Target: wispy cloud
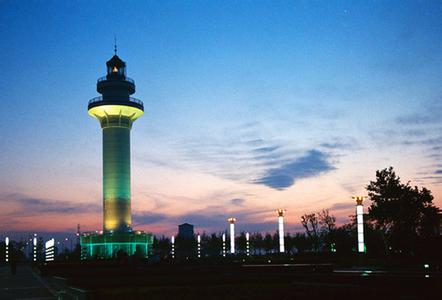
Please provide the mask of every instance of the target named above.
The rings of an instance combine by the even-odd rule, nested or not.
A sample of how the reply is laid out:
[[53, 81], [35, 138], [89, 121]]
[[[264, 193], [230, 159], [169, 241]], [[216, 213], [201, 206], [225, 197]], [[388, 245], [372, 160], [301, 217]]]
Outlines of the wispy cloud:
[[351, 209], [355, 207], [355, 204], [353, 203], [335, 203], [330, 207], [330, 211], [335, 211], [346, 210]]
[[335, 168], [329, 161], [329, 155], [323, 152], [316, 150], [310, 150], [305, 155], [277, 168], [270, 169], [260, 178], [254, 182], [258, 184], [262, 184], [275, 189], [282, 190], [291, 186], [298, 180], [318, 176], [323, 173], [334, 170]]
[[147, 225], [157, 223], [167, 219], [167, 215], [159, 213], [145, 212], [137, 212], [132, 214], [132, 220], [134, 224], [135, 227], [141, 225]]
[[75, 214], [93, 212], [98, 212], [102, 210], [101, 205], [97, 205], [88, 203], [83, 203], [71, 202], [59, 200], [43, 199], [39, 198], [27, 197], [22, 195], [14, 194], [3, 196], [1, 201], [4, 203], [9, 203], [14, 205], [16, 209], [7, 215], [20, 216], [24, 216], [40, 214], [50, 214], [54, 213], [59, 214]]
[[237, 206], [243, 206], [246, 200], [241, 198], [233, 198], [235, 199], [231, 199], [229, 202], [234, 205]]

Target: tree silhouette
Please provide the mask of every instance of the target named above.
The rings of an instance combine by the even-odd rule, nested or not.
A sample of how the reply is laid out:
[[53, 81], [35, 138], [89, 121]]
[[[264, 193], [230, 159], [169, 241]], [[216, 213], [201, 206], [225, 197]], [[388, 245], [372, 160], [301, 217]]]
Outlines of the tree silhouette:
[[376, 180], [371, 182], [366, 188], [369, 196], [372, 202], [368, 210], [368, 216], [374, 227], [379, 230], [382, 236], [386, 253], [390, 250], [397, 252], [414, 255], [416, 247], [421, 238], [427, 238], [435, 235], [438, 222], [438, 213], [439, 209], [433, 205], [433, 197], [430, 190], [424, 187], [420, 189], [416, 186], [412, 187], [409, 182], [405, 183], [401, 183], [400, 179], [394, 171], [393, 166], [382, 170], [376, 171]]
[[317, 217], [315, 213], [310, 213], [312, 214], [304, 214], [301, 218], [301, 222], [306, 231], [306, 233], [309, 239], [313, 246], [314, 251], [317, 252], [319, 251], [319, 222]]

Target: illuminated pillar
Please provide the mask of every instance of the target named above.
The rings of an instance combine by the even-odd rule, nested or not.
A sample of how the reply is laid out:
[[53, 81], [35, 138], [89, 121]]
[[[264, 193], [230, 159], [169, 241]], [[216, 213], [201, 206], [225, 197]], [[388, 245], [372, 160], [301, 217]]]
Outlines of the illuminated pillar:
[[33, 261], [36, 262], [37, 260], [37, 234], [34, 234], [33, 241]]
[[284, 214], [285, 210], [283, 209], [278, 209], [277, 211], [278, 215], [278, 219], [279, 235], [279, 251], [280, 253], [284, 253], [285, 252], [284, 237]]
[[364, 198], [368, 198], [365, 196], [354, 196], [356, 197], [351, 197], [356, 200], [356, 206], [357, 226], [358, 247], [358, 252], [361, 253], [365, 252], [364, 236], [363, 215], [363, 205], [362, 203]]
[[54, 253], [55, 239], [53, 238], [49, 240], [45, 243], [45, 261], [47, 262], [54, 261]]
[[246, 255], [249, 256], [250, 256], [250, 246], [249, 248], [250, 244], [249, 241], [250, 237], [248, 231], [246, 234]]
[[233, 254], [235, 253], [235, 228], [234, 228], [236, 220], [238, 219], [232, 217], [230, 219], [229, 217], [227, 221], [230, 223], [230, 253]]
[[201, 237], [198, 233], [197, 238], [197, 253], [199, 259], [201, 256]]
[[175, 257], [175, 238], [173, 235], [171, 238], [171, 251], [172, 259], [176, 258]]
[[222, 235], [222, 243], [223, 251], [222, 249], [223, 253], [223, 257], [227, 256], [226, 255], [226, 236], [224, 232]]
[[8, 262], [9, 262], [9, 237], [6, 237], [5, 240], [5, 261]]

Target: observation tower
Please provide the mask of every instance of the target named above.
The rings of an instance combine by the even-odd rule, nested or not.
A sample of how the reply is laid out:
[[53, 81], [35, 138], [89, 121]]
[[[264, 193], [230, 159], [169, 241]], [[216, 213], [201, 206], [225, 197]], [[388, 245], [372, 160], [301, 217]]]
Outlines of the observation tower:
[[91, 257], [106, 258], [114, 257], [120, 250], [129, 255], [136, 254], [147, 258], [154, 238], [150, 234], [132, 229], [131, 210], [131, 182], [130, 159], [130, 133], [133, 123], [144, 114], [143, 102], [130, 96], [135, 93], [135, 84], [134, 80], [126, 76], [126, 63], [117, 56], [115, 47], [115, 55], [106, 63], [107, 75], [97, 79], [97, 92], [103, 95], [92, 99], [88, 102], [88, 114], [99, 121], [102, 131], [103, 140], [102, 144], [103, 150], [103, 230], [94, 232], [82, 233], [81, 238], [82, 258], [86, 259]]

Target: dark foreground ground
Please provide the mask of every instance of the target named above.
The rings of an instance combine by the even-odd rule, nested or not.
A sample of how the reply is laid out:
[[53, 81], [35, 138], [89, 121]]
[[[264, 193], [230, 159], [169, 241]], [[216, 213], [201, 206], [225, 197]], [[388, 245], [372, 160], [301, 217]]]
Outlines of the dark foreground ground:
[[211, 265], [191, 264], [182, 265], [170, 264], [127, 266], [127, 265], [92, 263], [86, 264], [41, 266], [41, 275], [58, 294], [60, 298], [71, 299], [198, 299], [442, 299], [442, 275], [438, 270], [413, 267], [384, 270], [373, 268], [337, 268], [330, 264], [273, 264], [265, 262], [260, 264], [215, 264]]
[[0, 267], [0, 299], [357, 299], [442, 299], [442, 274], [435, 267], [412, 266], [400, 268], [389, 268], [337, 267], [331, 264], [275, 264], [264, 261], [259, 263], [247, 264], [190, 264], [124, 265], [103, 262], [70, 264], [62, 264], [56, 263], [31, 267], [24, 265], [19, 266], [17, 274], [13, 277], [6, 266]]

